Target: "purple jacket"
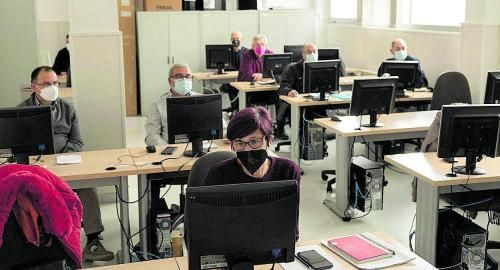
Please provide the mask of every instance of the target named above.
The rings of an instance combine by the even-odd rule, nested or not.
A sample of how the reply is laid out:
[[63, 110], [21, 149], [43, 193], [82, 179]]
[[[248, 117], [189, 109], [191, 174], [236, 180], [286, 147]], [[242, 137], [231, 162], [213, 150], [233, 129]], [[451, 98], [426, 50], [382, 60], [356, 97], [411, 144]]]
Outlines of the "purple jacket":
[[[263, 67], [262, 58], [260, 59], [257, 57], [253, 49], [248, 49], [243, 55], [241, 60], [239, 72], [238, 77], [238, 81], [251, 81], [253, 80], [252, 75], [255, 73], [262, 73]], [[273, 54], [273, 52], [267, 48], [266, 49], [265, 54]]]

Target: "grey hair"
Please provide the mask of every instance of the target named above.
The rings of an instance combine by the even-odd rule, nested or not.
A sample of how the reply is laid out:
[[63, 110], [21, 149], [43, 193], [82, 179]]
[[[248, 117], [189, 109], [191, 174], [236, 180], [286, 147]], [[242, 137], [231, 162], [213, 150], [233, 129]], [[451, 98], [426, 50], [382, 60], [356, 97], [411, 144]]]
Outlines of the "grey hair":
[[169, 70], [169, 78], [173, 76], [174, 70], [177, 68], [186, 68], [190, 70], [190, 68], [188, 64], [178, 63], [180, 64], [174, 64]]
[[253, 43], [260, 41], [264, 41], [265, 44], [269, 43], [268, 42], [267, 36], [263, 34], [256, 34], [258, 35], [254, 36], [253, 41]]

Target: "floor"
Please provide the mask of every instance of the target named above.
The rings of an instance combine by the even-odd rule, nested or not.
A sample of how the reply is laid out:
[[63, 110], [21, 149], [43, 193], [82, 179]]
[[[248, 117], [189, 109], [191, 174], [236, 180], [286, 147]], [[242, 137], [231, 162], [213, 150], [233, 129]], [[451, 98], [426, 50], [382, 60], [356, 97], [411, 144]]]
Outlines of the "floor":
[[[386, 177], [389, 183], [384, 192], [384, 211], [373, 211], [366, 217], [346, 223], [330, 211], [322, 202], [326, 194], [326, 182], [321, 180], [320, 171], [332, 168], [334, 163], [335, 141], [328, 141], [328, 150], [330, 154], [326, 159], [318, 161], [307, 161], [301, 164], [304, 171], [301, 183], [300, 224], [300, 240], [324, 239], [329, 237], [362, 232], [384, 231], [398, 241], [408, 246], [410, 228], [415, 214], [416, 204], [411, 201], [411, 184], [412, 177], [390, 170], [386, 170]], [[102, 233], [104, 246], [109, 250], [117, 252], [120, 248], [120, 230], [116, 212], [115, 197], [114, 189], [104, 189], [99, 191], [100, 195], [102, 218], [106, 230]], [[145, 117], [128, 117], [126, 121], [127, 146], [144, 146], [144, 129]], [[130, 204], [130, 214], [131, 230], [133, 234], [138, 231], [138, 209], [136, 204]], [[137, 177], [129, 177], [130, 192], [130, 201], [137, 199]], [[166, 196], [168, 204], [177, 203], [179, 191], [178, 187], [173, 187]], [[85, 267], [93, 267], [114, 264], [114, 262], [85, 262]], [[500, 231], [497, 226], [492, 225], [490, 229], [490, 236], [500, 240]], [[284, 147], [277, 154], [284, 157], [290, 157], [289, 147]], [[360, 155], [365, 152], [363, 146], [356, 144], [355, 154]], [[481, 226], [486, 227], [486, 219], [483, 215], [478, 218], [478, 222]], [[82, 248], [85, 244], [85, 237], [82, 231]], [[134, 237], [134, 243], [138, 243], [138, 237]]]

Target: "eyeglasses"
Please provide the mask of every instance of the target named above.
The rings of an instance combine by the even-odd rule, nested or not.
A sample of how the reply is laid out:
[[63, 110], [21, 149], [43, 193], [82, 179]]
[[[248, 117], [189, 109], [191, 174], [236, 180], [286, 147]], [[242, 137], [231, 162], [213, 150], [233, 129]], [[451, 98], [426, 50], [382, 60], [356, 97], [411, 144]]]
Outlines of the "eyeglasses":
[[59, 86], [59, 82], [54, 82], [52, 83], [46, 83], [42, 84], [34, 83], [34, 84], [39, 86], [43, 88], [47, 87], [52, 86], [52, 85], [57, 87]]
[[183, 75], [181, 74], [177, 74], [175, 75], [174, 75], [171, 77], [170, 78], [175, 80], [176, 79], [192, 79], [192, 75], [190, 74]]
[[264, 137], [259, 137], [261, 138], [253, 138], [251, 139], [247, 142], [240, 140], [236, 140], [232, 142], [232, 148], [237, 151], [240, 151], [245, 149], [247, 144], [248, 145], [253, 149], [256, 149], [261, 148], [264, 142]]

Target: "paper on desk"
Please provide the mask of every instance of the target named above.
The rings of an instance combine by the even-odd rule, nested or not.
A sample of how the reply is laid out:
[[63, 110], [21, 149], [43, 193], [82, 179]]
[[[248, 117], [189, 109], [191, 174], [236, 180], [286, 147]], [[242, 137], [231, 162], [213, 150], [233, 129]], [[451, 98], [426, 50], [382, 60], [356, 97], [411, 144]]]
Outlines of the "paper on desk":
[[274, 80], [267, 80], [265, 81], [258, 81], [257, 83], [260, 85], [273, 85], [277, 82]]
[[[338, 260], [326, 252], [318, 245], [310, 245], [306, 246], [296, 247], [295, 252], [296, 255], [299, 252], [311, 250], [314, 250], [324, 257], [334, 265], [331, 269], [336, 270], [345, 270], [345, 269], [338, 261]], [[295, 261], [288, 263], [280, 263], [284, 270], [301, 270], [310, 269], [296, 258]]]
[[80, 155], [58, 155], [56, 159], [57, 164], [61, 165], [72, 164], [79, 164], [83, 161], [82, 160]]

